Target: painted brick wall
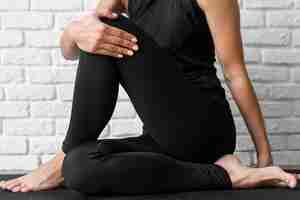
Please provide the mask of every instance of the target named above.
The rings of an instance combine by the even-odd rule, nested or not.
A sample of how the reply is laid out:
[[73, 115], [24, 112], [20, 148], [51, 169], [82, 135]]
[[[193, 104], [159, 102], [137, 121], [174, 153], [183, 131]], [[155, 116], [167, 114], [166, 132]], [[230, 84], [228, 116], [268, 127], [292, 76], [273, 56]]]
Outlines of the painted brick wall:
[[[86, 1], [82, 0], [63, 1], [59, 0], [44, 1], [38, 0], [1, 0], [0, 9], [0, 110], [0, 171], [12, 171], [31, 170], [52, 157], [60, 147], [68, 126], [72, 102], [73, 87], [77, 64], [77, 61], [65, 61], [60, 53], [59, 44], [59, 36], [64, 27], [74, 15], [80, 11], [94, 7], [97, 1], [93, 0]], [[300, 0], [240, 0], [242, 33], [247, 67], [264, 114], [270, 141], [272, 145], [275, 164], [300, 164]], [[102, 133], [102, 137], [122, 137], [141, 134], [142, 125], [125, 91], [120, 86], [119, 100], [112, 119]], [[253, 144], [244, 122], [224, 82], [223, 83], [228, 95], [238, 131], [238, 138], [237, 153], [246, 164], [254, 163], [256, 158]], [[219, 78], [223, 81], [223, 76], [220, 66], [216, 64]]]

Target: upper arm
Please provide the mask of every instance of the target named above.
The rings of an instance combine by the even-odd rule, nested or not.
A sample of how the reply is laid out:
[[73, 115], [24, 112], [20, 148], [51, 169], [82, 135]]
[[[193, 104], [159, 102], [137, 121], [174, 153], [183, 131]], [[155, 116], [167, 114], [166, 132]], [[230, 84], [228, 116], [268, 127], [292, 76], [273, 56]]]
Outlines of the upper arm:
[[224, 74], [231, 77], [235, 73], [237, 74], [246, 71], [244, 67], [244, 59], [240, 26], [240, 13], [238, 2], [237, 0], [197, 0], [199, 5], [205, 13], [208, 24], [214, 41], [217, 57], [220, 62], [224, 67]]

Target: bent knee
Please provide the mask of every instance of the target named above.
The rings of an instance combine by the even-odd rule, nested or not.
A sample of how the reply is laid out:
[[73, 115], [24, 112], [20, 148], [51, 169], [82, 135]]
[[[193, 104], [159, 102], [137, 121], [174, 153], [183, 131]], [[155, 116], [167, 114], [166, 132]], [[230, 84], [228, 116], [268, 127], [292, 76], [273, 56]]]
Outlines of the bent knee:
[[121, 15], [116, 19], [111, 19], [103, 17], [104, 18], [99, 18], [102, 22], [111, 26], [113, 26], [126, 31], [135, 35], [136, 36], [140, 35], [140, 32], [143, 30], [139, 27], [129, 18], [122, 15]]
[[102, 173], [101, 166], [96, 165], [97, 163], [91, 160], [89, 160], [86, 149], [83, 149], [83, 147], [78, 147], [67, 153], [63, 161], [62, 168], [62, 175], [64, 178], [64, 185], [69, 188], [82, 192], [87, 193], [96, 193], [104, 191], [105, 183], [103, 178], [104, 174]]
[[73, 189], [77, 189], [80, 183], [84, 181], [83, 179], [84, 177], [83, 170], [84, 169], [80, 168], [85, 166], [80, 166], [80, 163], [81, 161], [78, 153], [76, 152], [77, 148], [76, 148], [66, 154], [63, 161], [62, 168], [62, 176], [64, 177], [64, 181], [65, 185], [66, 186]]

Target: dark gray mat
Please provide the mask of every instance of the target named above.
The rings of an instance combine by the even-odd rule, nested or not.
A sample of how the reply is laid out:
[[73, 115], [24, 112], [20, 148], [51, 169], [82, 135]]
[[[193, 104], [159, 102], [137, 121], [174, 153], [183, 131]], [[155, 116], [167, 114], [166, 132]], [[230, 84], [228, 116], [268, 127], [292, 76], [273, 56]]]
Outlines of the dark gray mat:
[[[260, 188], [250, 189], [228, 190], [211, 190], [203, 191], [205, 190], [198, 191], [184, 192], [168, 194], [142, 195], [115, 195], [111, 196], [105, 195], [90, 195], [88, 196], [73, 190], [68, 189], [63, 186], [52, 190], [35, 192], [29, 192], [25, 193], [19, 192], [16, 193], [0, 189], [0, 200], [299, 200], [300, 196], [300, 185], [298, 184], [296, 188], [292, 189], [286, 188]], [[6, 179], [5, 180], [16, 177], [20, 176], [23, 174], [15, 175], [0, 175], [0, 180]]]

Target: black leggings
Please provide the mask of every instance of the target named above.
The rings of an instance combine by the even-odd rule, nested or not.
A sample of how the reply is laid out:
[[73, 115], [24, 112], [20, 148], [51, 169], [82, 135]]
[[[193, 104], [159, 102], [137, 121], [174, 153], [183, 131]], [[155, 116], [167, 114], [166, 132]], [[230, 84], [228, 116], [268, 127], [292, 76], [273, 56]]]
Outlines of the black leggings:
[[[115, 193], [138, 194], [216, 188], [233, 188], [227, 170], [213, 163], [224, 154], [231, 154], [235, 151], [236, 139], [235, 127], [229, 104], [223, 95], [217, 95], [215, 90], [202, 88], [198, 85], [185, 78], [174, 56], [166, 49], [161, 47], [143, 30], [127, 18], [121, 15], [117, 20], [100, 19], [104, 22], [132, 33], [138, 38], [139, 50], [133, 57], [127, 56], [121, 59], [93, 54], [80, 50], [79, 61], [74, 88], [72, 109], [70, 123], [62, 148], [66, 154], [63, 164], [62, 171], [67, 187], [86, 193]], [[141, 136], [117, 139], [98, 139], [99, 134], [104, 128], [110, 119], [114, 110], [118, 95], [119, 83], [123, 86], [143, 123], [145, 130]]]

